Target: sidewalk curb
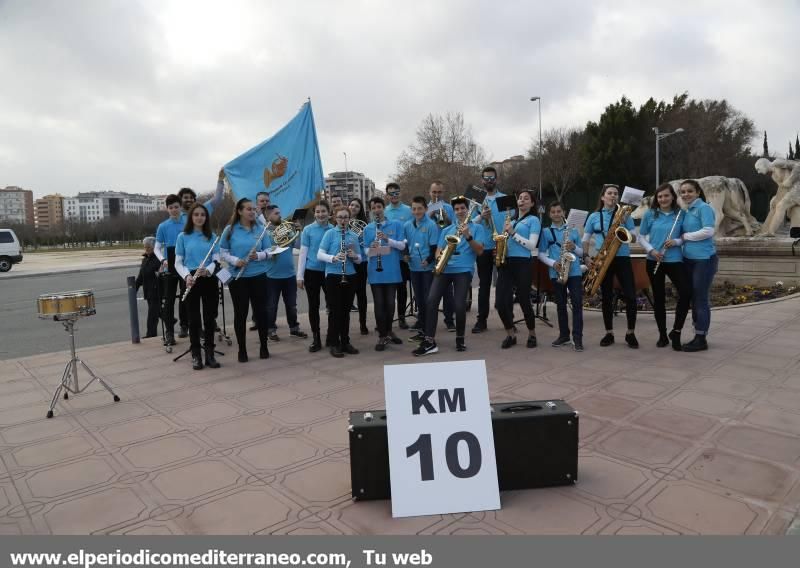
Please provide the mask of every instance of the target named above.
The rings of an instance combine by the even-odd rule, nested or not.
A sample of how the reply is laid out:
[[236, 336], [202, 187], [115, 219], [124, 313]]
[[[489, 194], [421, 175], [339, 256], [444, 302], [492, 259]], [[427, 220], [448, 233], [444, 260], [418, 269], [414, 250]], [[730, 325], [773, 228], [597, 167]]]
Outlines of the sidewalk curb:
[[138, 263], [134, 264], [126, 264], [111, 266], [102, 266], [90, 268], [89, 267], [85, 268], [60, 270], [49, 272], [25, 273], [21, 274], [8, 274], [4, 276], [0, 276], [0, 283], [4, 280], [24, 278], [43, 277], [58, 275], [97, 271], [118, 269], [123, 268], [137, 268], [141, 265]]

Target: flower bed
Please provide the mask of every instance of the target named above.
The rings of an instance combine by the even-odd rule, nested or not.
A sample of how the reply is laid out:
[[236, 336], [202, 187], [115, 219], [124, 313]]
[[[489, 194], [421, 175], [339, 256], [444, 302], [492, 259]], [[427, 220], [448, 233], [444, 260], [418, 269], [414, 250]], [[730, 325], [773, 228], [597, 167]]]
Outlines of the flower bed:
[[[774, 299], [793, 294], [799, 291], [796, 286], [785, 286], [781, 280], [770, 286], [737, 285], [725, 280], [722, 284], [713, 285], [710, 294], [711, 303], [712, 307], [744, 304]], [[677, 295], [669, 282], [666, 288], [666, 309], [674, 309], [677, 299]], [[637, 296], [637, 310], [642, 311], [650, 311], [651, 307], [644, 293], [640, 292]], [[601, 298], [599, 294], [585, 300], [584, 306], [588, 308], [601, 308]]]

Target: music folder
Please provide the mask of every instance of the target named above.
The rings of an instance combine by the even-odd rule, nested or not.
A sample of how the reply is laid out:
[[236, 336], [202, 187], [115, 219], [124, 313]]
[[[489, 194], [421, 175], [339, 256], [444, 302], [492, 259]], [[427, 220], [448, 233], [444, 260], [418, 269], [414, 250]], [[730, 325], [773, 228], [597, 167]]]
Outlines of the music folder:
[[464, 196], [477, 202], [482, 204], [487, 195], [486, 191], [474, 185], [468, 185], [464, 191]]
[[513, 210], [517, 208], [516, 196], [512, 195], [508, 195], [499, 197], [495, 201], [495, 203], [499, 212], [504, 212], [508, 210]]

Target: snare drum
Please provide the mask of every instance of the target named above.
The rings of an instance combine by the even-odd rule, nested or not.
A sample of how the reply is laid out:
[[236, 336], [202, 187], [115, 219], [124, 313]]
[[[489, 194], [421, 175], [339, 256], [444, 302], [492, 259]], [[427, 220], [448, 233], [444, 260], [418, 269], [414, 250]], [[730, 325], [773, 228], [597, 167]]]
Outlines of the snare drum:
[[75, 291], [40, 295], [37, 301], [38, 311], [39, 317], [43, 319], [57, 319], [81, 317], [94, 315], [96, 313], [94, 295], [92, 290]]

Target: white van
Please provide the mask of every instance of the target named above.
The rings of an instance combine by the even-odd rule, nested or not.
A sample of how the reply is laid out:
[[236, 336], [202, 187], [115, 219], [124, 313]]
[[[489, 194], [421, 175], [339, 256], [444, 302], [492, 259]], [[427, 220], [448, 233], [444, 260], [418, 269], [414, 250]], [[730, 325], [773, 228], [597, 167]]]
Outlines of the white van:
[[10, 229], [0, 229], [0, 272], [6, 272], [10, 270], [13, 264], [21, 262], [23, 258], [21, 245], [14, 231]]

